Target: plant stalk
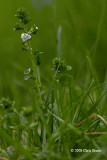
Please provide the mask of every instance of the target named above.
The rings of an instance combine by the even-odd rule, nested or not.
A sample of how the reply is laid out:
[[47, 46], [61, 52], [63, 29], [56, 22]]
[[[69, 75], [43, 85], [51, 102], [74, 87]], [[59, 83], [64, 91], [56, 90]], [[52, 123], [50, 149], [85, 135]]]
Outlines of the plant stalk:
[[31, 58], [33, 70], [34, 75], [35, 79], [35, 85], [36, 85], [39, 96], [40, 102], [42, 105], [42, 99], [39, 86], [38, 81], [37, 73], [36, 66], [33, 53], [32, 54], [32, 49], [30, 44], [30, 40], [28, 44], [29, 46], [29, 50]]

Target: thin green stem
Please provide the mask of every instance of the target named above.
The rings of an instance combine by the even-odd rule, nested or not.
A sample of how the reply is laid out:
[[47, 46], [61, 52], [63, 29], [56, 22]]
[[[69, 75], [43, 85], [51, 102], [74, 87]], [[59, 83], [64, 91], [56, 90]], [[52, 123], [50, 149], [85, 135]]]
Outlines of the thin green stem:
[[35, 82], [39, 96], [40, 100], [41, 105], [42, 103], [42, 99], [39, 86], [38, 81], [37, 73], [36, 66], [33, 53], [32, 54], [32, 49], [30, 44], [30, 40], [28, 43], [29, 47], [29, 50], [31, 58], [33, 70], [34, 75], [35, 79]]
[[[33, 70], [34, 75], [35, 79], [35, 84], [37, 88], [38, 93], [39, 95], [41, 105], [42, 103], [42, 99], [39, 86], [37, 74], [36, 63], [35, 65], [34, 55], [33, 55], [31, 46], [30, 41], [28, 43], [29, 51], [31, 58]], [[27, 34], [27, 27], [28, 26], [24, 25], [24, 30]]]
[[0, 152], [4, 154], [4, 156], [5, 156], [9, 159], [10, 159], [8, 155], [5, 151], [0, 148]]

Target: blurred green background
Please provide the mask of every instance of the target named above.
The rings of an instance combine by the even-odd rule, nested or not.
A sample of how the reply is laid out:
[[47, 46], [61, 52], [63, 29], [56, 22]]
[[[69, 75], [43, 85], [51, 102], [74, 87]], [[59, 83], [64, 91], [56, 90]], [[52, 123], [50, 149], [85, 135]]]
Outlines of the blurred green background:
[[33, 36], [32, 47], [44, 52], [44, 54], [42, 57], [42, 62], [40, 67], [42, 79], [42, 83], [47, 84], [44, 86], [48, 87], [51, 77], [51, 73], [52, 59], [57, 56], [57, 35], [59, 26], [63, 27], [62, 28], [61, 37], [61, 49], [62, 57], [68, 65], [71, 65], [73, 69], [73, 74], [76, 80], [77, 78], [76, 84], [81, 88], [85, 87], [85, 85], [91, 77], [89, 64], [86, 57], [89, 56], [95, 70], [99, 82], [103, 82], [106, 76], [107, 58], [106, 48], [107, 46], [107, 9], [106, 11], [107, 4], [106, 0], [68, 0], [26, 0], [8, 0], [4, 1], [1, 1], [0, 8], [0, 20], [1, 18], [0, 27], [0, 98], [4, 96], [6, 97], [10, 97], [16, 101], [17, 106], [22, 105], [30, 105], [33, 95], [32, 86], [32, 82], [24, 81], [24, 71], [31, 66], [30, 58], [28, 53], [22, 51], [21, 47], [22, 47], [20, 35], [22, 34], [19, 32], [13, 31], [14, 25], [19, 20], [14, 16], [18, 8], [21, 7], [27, 8], [31, 15], [32, 21], [30, 22], [31, 26], [35, 23], [39, 29], [37, 36]]

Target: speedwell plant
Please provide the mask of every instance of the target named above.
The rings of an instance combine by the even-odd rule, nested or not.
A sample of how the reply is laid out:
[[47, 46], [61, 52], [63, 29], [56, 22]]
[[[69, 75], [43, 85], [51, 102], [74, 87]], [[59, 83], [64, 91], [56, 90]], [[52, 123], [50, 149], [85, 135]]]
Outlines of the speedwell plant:
[[[31, 67], [26, 69], [24, 80], [33, 80], [34, 84], [34, 95], [30, 106], [19, 107], [19, 109], [17, 112], [15, 101], [8, 98], [2, 98], [0, 101], [0, 159], [7, 160], [71, 160], [78, 159], [83, 160], [87, 159], [94, 160], [107, 159], [107, 152], [105, 148], [107, 148], [107, 144], [106, 143], [107, 139], [106, 134], [105, 130], [107, 125], [107, 122], [103, 116], [103, 109], [100, 103], [102, 99], [107, 93], [107, 87], [106, 83], [101, 84], [97, 84], [93, 75], [84, 89], [81, 89], [76, 83], [73, 77], [72, 67], [66, 65], [62, 59], [61, 52], [61, 25], [58, 29], [58, 40], [57, 38], [58, 57], [54, 58], [52, 62], [51, 75], [51, 81], [49, 85], [49, 90], [42, 85], [40, 76], [39, 72], [39, 67], [41, 63], [41, 58], [42, 52], [39, 51], [32, 47], [32, 41], [33, 35], [36, 35], [38, 31], [38, 27], [34, 24], [29, 27], [31, 20], [28, 12], [24, 8], [19, 8], [15, 16], [20, 20], [15, 24], [14, 30], [21, 30], [20, 38], [22, 42], [22, 50], [27, 52], [30, 55], [32, 64]], [[87, 57], [91, 69], [92, 71], [92, 66], [89, 57]], [[94, 152], [98, 151], [99, 149], [99, 153], [94, 153], [94, 154], [90, 151], [92, 148]], [[79, 75], [78, 73], [77, 78], [78, 80]], [[100, 148], [102, 150], [100, 153]], [[44, 92], [43, 88], [45, 88]]]

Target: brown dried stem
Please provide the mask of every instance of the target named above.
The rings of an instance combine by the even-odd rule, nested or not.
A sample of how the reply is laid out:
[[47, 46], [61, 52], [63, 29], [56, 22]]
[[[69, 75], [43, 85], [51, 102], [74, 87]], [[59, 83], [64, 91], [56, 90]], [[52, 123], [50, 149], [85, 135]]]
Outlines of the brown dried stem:
[[86, 121], [91, 118], [96, 117], [100, 118], [107, 126], [107, 121], [101, 116], [95, 113], [93, 114], [86, 119], [83, 120], [76, 125], [76, 127], [78, 127]]
[[0, 157], [1, 160], [10, 160], [4, 157]]
[[[107, 126], [107, 122], [102, 116], [95, 113], [93, 114], [87, 118], [83, 120], [76, 125], [76, 127], [78, 127], [89, 119], [94, 118], [92, 117], [97, 117], [103, 121], [105, 125], [106, 124]], [[85, 133], [85, 135], [96, 135], [107, 134], [107, 132], [93, 132], [89, 133]]]
[[107, 134], [107, 132], [93, 132], [89, 133], [85, 133], [85, 135], [96, 135]]

